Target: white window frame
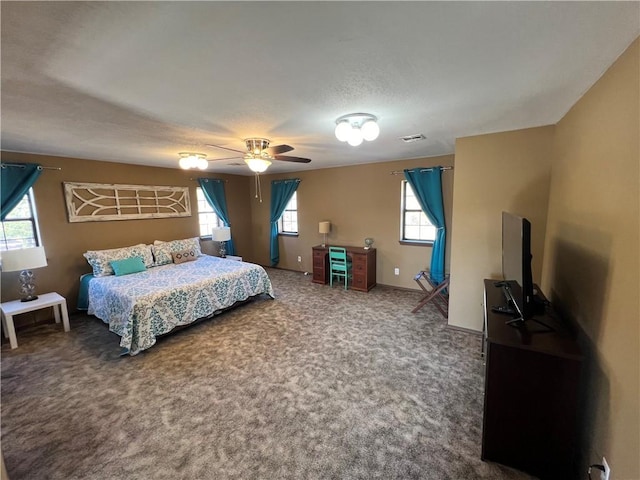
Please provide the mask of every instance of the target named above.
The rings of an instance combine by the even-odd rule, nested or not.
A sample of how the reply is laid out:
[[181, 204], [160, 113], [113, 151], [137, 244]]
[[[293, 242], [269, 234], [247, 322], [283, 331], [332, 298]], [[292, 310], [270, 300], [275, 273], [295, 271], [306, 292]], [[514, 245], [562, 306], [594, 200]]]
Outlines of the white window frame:
[[[295, 191], [292, 196], [278, 221], [278, 228], [279, 234], [288, 235], [298, 235], [299, 233], [298, 211], [297, 200], [297, 191]], [[295, 230], [291, 229], [286, 229], [295, 224], [296, 228]]]
[[[401, 183], [400, 242], [405, 243], [410, 243], [424, 245], [431, 245], [435, 241], [437, 229], [430, 221], [422, 209], [407, 209], [407, 195], [415, 197], [413, 190], [407, 181], [403, 180]], [[419, 219], [417, 223], [409, 225], [412, 227], [418, 227], [418, 235], [407, 236], [407, 228], [406, 221], [408, 215], [414, 215], [419, 213]]]
[[[5, 220], [1, 222], [0, 251], [15, 250], [36, 247], [41, 245], [41, 238], [35, 200], [32, 187], [30, 188], [22, 198], [20, 203], [26, 200], [28, 203], [30, 211], [29, 217], [10, 218], [13, 212], [10, 212]], [[16, 222], [23, 222], [27, 221], [31, 222], [32, 230], [32, 236], [28, 238], [33, 239], [33, 244], [25, 245], [26, 243], [10, 245], [5, 236], [5, 224]]]
[[211, 238], [212, 234], [212, 229], [215, 227], [223, 227], [224, 224], [221, 218], [217, 215], [212, 207], [207, 200], [201, 187], [196, 187], [197, 207], [200, 235], [201, 238]]

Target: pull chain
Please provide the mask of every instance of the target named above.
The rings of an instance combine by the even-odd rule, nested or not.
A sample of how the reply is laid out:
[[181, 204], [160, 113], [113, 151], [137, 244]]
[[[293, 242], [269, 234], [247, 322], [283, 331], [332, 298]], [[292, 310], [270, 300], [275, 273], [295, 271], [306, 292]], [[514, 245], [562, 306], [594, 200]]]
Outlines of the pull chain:
[[255, 192], [256, 190], [255, 198], [259, 198], [259, 202], [262, 203], [261, 186], [259, 177], [259, 173], [256, 172], [255, 179]]

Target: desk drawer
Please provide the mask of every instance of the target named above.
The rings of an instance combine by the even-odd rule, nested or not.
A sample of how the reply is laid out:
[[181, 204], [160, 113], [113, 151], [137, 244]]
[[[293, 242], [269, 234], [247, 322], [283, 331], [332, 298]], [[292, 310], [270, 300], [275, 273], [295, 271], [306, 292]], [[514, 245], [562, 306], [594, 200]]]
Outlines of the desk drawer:
[[361, 270], [366, 269], [367, 259], [365, 255], [357, 254], [353, 254], [351, 255], [353, 267], [355, 270], [357, 266]]
[[352, 285], [354, 289], [366, 290], [367, 288], [366, 276], [363, 274], [359, 274], [354, 271], [353, 276]]
[[364, 276], [366, 273], [366, 262], [363, 262], [355, 261], [355, 258], [352, 264], [352, 267], [354, 274], [358, 272], [362, 273]]

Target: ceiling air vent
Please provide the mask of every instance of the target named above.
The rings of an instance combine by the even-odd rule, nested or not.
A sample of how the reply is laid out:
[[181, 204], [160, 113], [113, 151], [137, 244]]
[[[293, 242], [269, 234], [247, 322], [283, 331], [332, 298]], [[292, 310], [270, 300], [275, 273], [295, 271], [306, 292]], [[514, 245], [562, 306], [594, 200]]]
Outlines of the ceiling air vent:
[[406, 143], [410, 143], [418, 141], [425, 140], [426, 139], [425, 135], [421, 134], [413, 134], [415, 135], [411, 135], [400, 137], [401, 140]]

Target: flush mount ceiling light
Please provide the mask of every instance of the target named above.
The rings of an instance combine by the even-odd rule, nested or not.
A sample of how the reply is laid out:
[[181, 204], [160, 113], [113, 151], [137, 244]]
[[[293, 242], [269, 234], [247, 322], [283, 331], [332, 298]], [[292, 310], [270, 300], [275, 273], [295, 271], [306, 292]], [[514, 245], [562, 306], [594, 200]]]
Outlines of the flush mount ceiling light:
[[208, 166], [208, 162], [206, 159], [207, 155], [202, 153], [186, 152], [182, 152], [178, 154], [180, 155], [179, 166], [183, 169], [190, 169], [197, 168], [201, 170], [205, 170]]
[[345, 142], [352, 146], [357, 146], [362, 144], [363, 140], [372, 141], [379, 137], [380, 129], [377, 123], [377, 117], [373, 115], [364, 113], [355, 113], [339, 117], [336, 121], [335, 135], [338, 140]]

